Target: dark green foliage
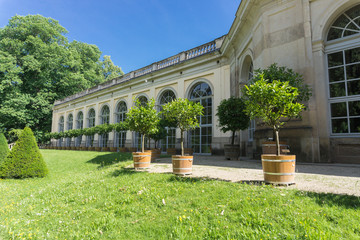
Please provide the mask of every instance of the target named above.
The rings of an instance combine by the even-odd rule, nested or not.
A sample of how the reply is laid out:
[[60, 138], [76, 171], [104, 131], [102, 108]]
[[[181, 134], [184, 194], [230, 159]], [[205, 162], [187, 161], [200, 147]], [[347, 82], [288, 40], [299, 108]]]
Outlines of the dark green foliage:
[[94, 86], [100, 83], [122, 75], [121, 69], [113, 64], [109, 56], [105, 56], [101, 61], [101, 52], [97, 46], [76, 41], [69, 42], [66, 36], [67, 30], [59, 24], [56, 20], [38, 15], [21, 16], [17, 15], [10, 19], [8, 25], [0, 29], [0, 127], [8, 129], [16, 129], [30, 126], [34, 131], [36, 137], [41, 141], [46, 141], [43, 137], [45, 132], [50, 132], [52, 109], [54, 101]]
[[0, 165], [1, 163], [4, 159], [5, 159], [9, 152], [9, 150], [7, 142], [5, 137], [3, 133], [0, 133]]
[[48, 171], [47, 167], [39, 150], [32, 131], [29, 127], [25, 127], [18, 140], [8, 156], [0, 165], [0, 178], [24, 178], [39, 177], [43, 177], [47, 175]]
[[244, 130], [248, 128], [250, 119], [248, 115], [246, 114], [245, 110], [246, 108], [244, 100], [242, 98], [230, 97], [232, 98], [222, 100], [220, 104], [217, 109], [217, 115], [219, 119], [219, 127], [224, 133], [228, 131], [232, 131], [232, 145], [234, 145], [234, 138], [235, 132], [240, 130]]
[[289, 82], [289, 85], [296, 88], [298, 92], [298, 95], [296, 99], [297, 102], [307, 102], [310, 98], [312, 94], [311, 91], [310, 87], [306, 84], [304, 82], [302, 75], [293, 71], [294, 70], [284, 67], [280, 67], [275, 63], [266, 68], [267, 69], [259, 69], [255, 70], [255, 73], [251, 83], [253, 83], [262, 79], [262, 78], [266, 79], [270, 83], [275, 80], [282, 82]]
[[155, 148], [157, 148], [157, 144], [158, 142], [166, 137], [168, 133], [167, 132], [166, 127], [169, 127], [171, 125], [170, 122], [165, 119], [160, 119], [159, 123], [158, 121], [158, 127], [157, 125], [158, 131], [155, 133], [153, 133], [148, 136], [155, 141]]

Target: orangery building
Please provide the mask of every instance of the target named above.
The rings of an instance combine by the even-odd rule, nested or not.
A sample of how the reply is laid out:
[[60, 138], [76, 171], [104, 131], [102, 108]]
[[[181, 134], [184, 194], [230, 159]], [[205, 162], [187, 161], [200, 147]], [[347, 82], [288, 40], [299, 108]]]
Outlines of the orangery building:
[[[298, 161], [317, 162], [360, 163], [360, 2], [356, 0], [242, 0], [237, 10], [235, 19], [227, 34], [210, 42], [154, 63], [92, 88], [55, 102], [53, 108], [52, 131], [57, 132], [73, 129], [86, 128], [105, 123], [115, 123], [124, 121], [127, 111], [133, 106], [136, 99], [145, 102], [154, 97], [158, 109], [164, 104], [177, 98], [186, 98], [204, 105], [204, 115], [200, 117], [200, 127], [187, 133], [186, 146], [193, 149], [194, 154], [222, 154], [224, 145], [230, 143], [230, 133], [222, 133], [218, 125], [216, 110], [221, 101], [232, 96], [239, 96], [243, 87], [251, 78], [254, 69], [265, 68], [274, 63], [290, 68], [303, 75], [305, 81], [312, 89], [312, 96], [308, 104], [308, 109], [302, 113], [302, 118], [290, 121], [280, 132], [280, 138], [288, 143], [291, 153], [296, 154]], [[140, 139], [136, 133], [128, 131], [114, 132], [108, 134], [53, 141], [52, 144], [63, 144], [69, 146], [138, 147]], [[248, 130], [237, 133], [237, 140], [243, 157], [258, 159], [261, 152], [261, 143], [272, 136], [272, 130], [256, 121], [252, 121]], [[169, 148], [179, 148], [180, 133], [178, 129], [168, 128], [168, 136], [161, 141], [161, 148], [164, 152]]]

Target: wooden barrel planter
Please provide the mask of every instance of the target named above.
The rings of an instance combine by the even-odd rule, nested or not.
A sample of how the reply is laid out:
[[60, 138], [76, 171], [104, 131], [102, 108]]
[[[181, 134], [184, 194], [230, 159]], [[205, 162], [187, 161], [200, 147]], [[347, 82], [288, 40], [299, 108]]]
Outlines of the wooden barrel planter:
[[240, 149], [239, 145], [235, 145], [227, 144], [225, 145], [224, 146], [224, 150], [225, 158], [228, 160], [238, 160], [238, 159], [240, 155]]
[[88, 151], [95, 151], [95, 147], [88, 147]]
[[70, 150], [76, 150], [76, 147], [74, 146], [70, 148], [72, 149]]
[[151, 153], [147, 152], [134, 152], [132, 153], [134, 164], [135, 171], [136, 170], [142, 170], [150, 168], [151, 157]]
[[110, 147], [110, 151], [113, 152], [117, 152], [117, 147]]
[[170, 155], [176, 155], [176, 148], [168, 148], [167, 150], [167, 154]]
[[95, 147], [95, 151], [101, 152], [101, 149], [103, 148], [99, 147]]
[[158, 158], [159, 158], [161, 153], [161, 150], [159, 149], [153, 149], [149, 150], [145, 150], [145, 152], [151, 153], [151, 162], [155, 162], [157, 157]]
[[[262, 154], [277, 154], [276, 146], [276, 142], [274, 141], [267, 141], [262, 143]], [[285, 152], [284, 150], [288, 149], [288, 146], [286, 142], [280, 141], [279, 144], [280, 144], [280, 148], [281, 154], [284, 154]]]
[[187, 175], [192, 174], [192, 168], [193, 160], [193, 156], [189, 156], [173, 155], [172, 158], [173, 173], [177, 175]]
[[279, 155], [281, 156], [264, 154], [261, 157], [265, 183], [290, 185], [295, 183], [294, 178], [295, 180], [295, 171], [296, 159], [296, 155]]
[[129, 150], [129, 152], [137, 152], [137, 148], [133, 147], [130, 147]]

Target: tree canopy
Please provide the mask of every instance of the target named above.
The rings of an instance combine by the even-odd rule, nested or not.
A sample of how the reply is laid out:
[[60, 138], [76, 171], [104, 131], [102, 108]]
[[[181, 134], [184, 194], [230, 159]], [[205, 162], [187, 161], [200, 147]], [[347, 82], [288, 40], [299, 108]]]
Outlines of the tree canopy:
[[69, 42], [66, 36], [67, 30], [59, 24], [56, 20], [38, 15], [16, 16], [10, 19], [8, 25], [0, 29], [0, 128], [8, 129], [30, 127], [36, 132], [50, 131], [52, 115], [52, 108], [54, 101], [94, 86], [105, 81], [110, 80], [123, 74], [121, 68], [114, 65], [109, 56], [105, 56], [101, 61], [101, 52], [97, 46], [77, 41]]

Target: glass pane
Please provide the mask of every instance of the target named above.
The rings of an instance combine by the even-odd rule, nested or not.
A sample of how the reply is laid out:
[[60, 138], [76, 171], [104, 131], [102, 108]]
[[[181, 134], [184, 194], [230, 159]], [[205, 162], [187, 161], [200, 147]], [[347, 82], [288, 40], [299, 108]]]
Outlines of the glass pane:
[[335, 28], [331, 28], [329, 31], [327, 40], [329, 41], [332, 40], [336, 39], [341, 38], [342, 34], [342, 30], [340, 29]]
[[346, 69], [347, 77], [348, 81], [350, 79], [355, 79], [360, 78], [360, 64], [355, 64], [353, 65], [347, 66]]
[[340, 81], [345, 80], [344, 73], [344, 69], [343, 67], [339, 67], [337, 68], [329, 69], [329, 81], [332, 82]]
[[336, 52], [338, 53], [328, 54], [328, 66], [331, 67], [342, 65], [343, 65], [343, 52]]
[[360, 116], [360, 101], [353, 101], [348, 103], [349, 105], [349, 116]]
[[339, 97], [347, 95], [345, 93], [345, 83], [337, 83], [335, 84], [331, 84], [330, 87], [330, 97]]
[[332, 103], [331, 106], [331, 116], [334, 117], [347, 117], [347, 109], [346, 102], [343, 102], [339, 103]]
[[344, 119], [333, 119], [332, 122], [332, 132], [335, 133], [348, 133], [348, 127], [347, 120], [346, 118]]
[[360, 33], [358, 32], [358, 28], [352, 23], [350, 23], [347, 27], [347, 31], [346, 29], [343, 35], [343, 37], [349, 36], [352, 35]]
[[348, 95], [359, 95], [360, 93], [360, 82], [359, 80], [357, 81], [351, 81], [347, 83], [348, 91]]
[[345, 52], [345, 56], [346, 62], [347, 64], [352, 63], [360, 62], [360, 48], [356, 48], [354, 49], [346, 50]]
[[350, 132], [353, 133], [359, 133], [360, 131], [360, 118], [350, 118]]

